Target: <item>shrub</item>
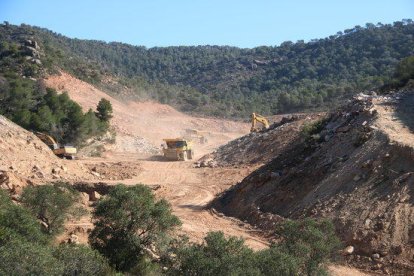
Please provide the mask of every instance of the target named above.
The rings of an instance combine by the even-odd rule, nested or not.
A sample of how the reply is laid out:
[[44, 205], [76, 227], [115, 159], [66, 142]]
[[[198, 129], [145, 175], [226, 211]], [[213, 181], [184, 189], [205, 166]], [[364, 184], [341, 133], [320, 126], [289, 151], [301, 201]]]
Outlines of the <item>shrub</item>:
[[172, 228], [180, 224], [179, 220], [176, 216], [172, 215], [170, 205], [164, 200], [156, 201], [150, 189], [141, 185], [131, 186], [117, 185], [107, 196], [99, 201], [94, 212], [94, 229], [91, 233], [89, 239], [91, 246], [109, 259], [110, 264], [118, 270], [125, 271], [131, 270], [143, 260], [145, 249], [153, 245], [157, 245]]
[[97, 275], [108, 275], [113, 274], [106, 259], [96, 251], [86, 246], [80, 245], [61, 245], [53, 250], [53, 256], [62, 263], [63, 267], [63, 271], [62, 275], [68, 275], [66, 276], [77, 275], [88, 275], [92, 276]]
[[245, 245], [243, 239], [237, 238], [235, 237], [225, 238], [223, 232], [209, 232], [206, 237], [203, 244], [195, 244], [185, 245], [177, 249], [177, 261], [177, 266], [171, 269], [170, 274], [177, 275], [259, 275], [260, 271], [256, 268], [255, 261], [254, 252]]
[[272, 244], [270, 248], [255, 252], [245, 246], [243, 240], [233, 237], [227, 238], [220, 232], [209, 232], [203, 244], [188, 244], [188, 242], [179, 242], [168, 256], [176, 256], [176, 258], [165, 258], [164, 265], [170, 268], [168, 273], [172, 275], [281, 275], [325, 275], [326, 271], [323, 266], [333, 255], [339, 244], [332, 223], [326, 220], [318, 221], [307, 219], [302, 221], [288, 221], [276, 230], [283, 240], [277, 244]]
[[277, 246], [280, 251], [295, 257], [299, 261], [301, 274], [312, 275], [322, 273], [320, 266], [332, 257], [335, 251], [339, 248], [340, 244], [339, 240], [336, 236], [334, 226], [331, 221], [327, 220], [318, 221], [311, 219], [307, 219], [299, 221], [287, 221], [276, 231], [284, 240]]
[[31, 213], [43, 222], [45, 232], [53, 235], [59, 233], [62, 229], [63, 224], [66, 218], [75, 210], [74, 205], [79, 195], [79, 193], [67, 184], [63, 183], [52, 184], [37, 186], [31, 186], [24, 188], [21, 199], [23, 205], [29, 209]]
[[0, 190], [0, 228], [4, 230], [2, 230], [3, 234], [0, 236], [2, 240], [0, 243], [1, 244], [8, 241], [7, 237], [14, 237], [18, 236], [20, 239], [28, 241], [41, 243], [43, 244], [47, 243], [47, 238], [40, 229], [40, 223], [31, 215], [29, 211], [13, 203], [10, 199], [8, 195], [6, 195], [4, 191]]
[[15, 237], [9, 240], [6, 245], [0, 246], [0, 275], [14, 275], [18, 276], [23, 275], [62, 275], [63, 267], [59, 261], [52, 256], [52, 252], [49, 246], [42, 245], [25, 241]]
[[322, 131], [326, 124], [328, 120], [329, 119], [325, 118], [313, 122], [307, 123], [305, 123], [302, 129], [302, 135], [307, 138], [313, 135], [317, 135], [318, 134]]

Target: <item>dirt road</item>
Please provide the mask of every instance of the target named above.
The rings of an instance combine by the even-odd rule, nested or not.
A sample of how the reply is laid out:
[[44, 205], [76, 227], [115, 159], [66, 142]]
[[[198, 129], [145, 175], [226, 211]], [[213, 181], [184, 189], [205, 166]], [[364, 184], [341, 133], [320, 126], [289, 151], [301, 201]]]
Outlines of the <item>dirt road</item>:
[[[107, 147], [105, 155], [101, 158], [88, 158], [78, 162], [90, 169], [96, 166], [94, 174], [98, 171], [102, 181], [110, 183], [123, 183], [127, 185], [134, 185], [140, 183], [147, 185], [160, 185], [160, 189], [155, 192], [158, 197], [162, 197], [168, 200], [172, 206], [174, 214], [178, 216], [183, 223], [180, 231], [194, 241], [201, 241], [209, 231], [222, 231], [227, 235], [242, 237], [246, 240], [246, 244], [256, 250], [267, 247], [268, 241], [262, 236], [260, 231], [245, 223], [236, 219], [223, 216], [205, 208], [215, 196], [241, 180], [257, 168], [253, 166], [241, 168], [234, 167], [222, 168], [193, 168], [193, 162], [166, 162], [158, 157], [142, 158], [147, 152], [145, 147], [157, 146], [162, 142], [162, 138], [169, 138], [181, 136], [185, 129], [192, 128], [209, 132], [209, 144], [195, 147], [196, 159], [224, 144], [247, 133], [249, 129], [249, 124], [244, 122], [238, 122], [214, 118], [203, 118], [181, 113], [169, 106], [153, 102], [123, 102], [111, 97], [95, 87], [63, 72], [59, 75], [51, 76], [45, 80], [48, 87], [54, 88], [61, 92], [67, 91], [72, 99], [76, 101], [86, 110], [94, 108], [101, 98], [106, 98], [110, 100], [114, 110], [112, 123], [117, 133], [116, 143], [112, 146]], [[79, 228], [84, 229], [91, 228], [90, 217], [68, 224], [66, 234]], [[333, 275], [361, 275], [349, 268], [333, 265], [330, 270]], [[87, 231], [81, 233], [76, 232], [82, 242], [87, 242]], [[109, 173], [101, 173], [101, 169]]]
[[191, 240], [196, 241], [201, 241], [209, 231], [222, 231], [228, 235], [239, 236], [244, 238], [249, 246], [254, 249], [261, 249], [266, 247], [269, 243], [256, 230], [249, 225], [238, 220], [222, 216], [206, 209], [206, 205], [214, 198], [216, 194], [221, 192], [243, 178], [255, 168], [235, 169], [237, 168], [194, 168], [192, 161], [182, 162], [167, 162], [160, 158], [148, 158], [151, 160], [140, 160], [132, 154], [117, 154], [112, 156], [112, 161], [133, 163], [135, 161], [139, 166], [139, 172], [137, 176], [121, 181], [127, 185], [134, 185], [140, 183], [147, 185], [159, 185], [162, 187], [156, 191], [156, 196], [166, 198], [172, 206], [174, 214], [178, 216], [183, 223], [181, 233], [188, 235]]

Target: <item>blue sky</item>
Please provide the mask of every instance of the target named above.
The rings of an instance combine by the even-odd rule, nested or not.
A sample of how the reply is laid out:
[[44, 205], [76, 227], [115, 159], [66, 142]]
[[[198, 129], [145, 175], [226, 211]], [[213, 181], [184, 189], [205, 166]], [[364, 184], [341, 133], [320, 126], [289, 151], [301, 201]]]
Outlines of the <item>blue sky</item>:
[[366, 22], [375, 23], [390, 23], [406, 18], [414, 19], [414, 0], [408, 0], [348, 0], [344, 1], [326, 0], [292, 0], [288, 1], [252, 0], [156, 0], [140, 1], [74, 0], [67, 1], [49, 0], [0, 0], [0, 22], [7, 21], [13, 24], [24, 23], [44, 27], [73, 38], [92, 39], [108, 41], [118, 41], [136, 45], [143, 45], [148, 47], [159, 46], [198, 45], [227, 45], [243, 47], [251, 47], [263, 45], [277, 45], [286, 40], [296, 41], [302, 39], [307, 41], [313, 38], [322, 38], [356, 25], [364, 26]]

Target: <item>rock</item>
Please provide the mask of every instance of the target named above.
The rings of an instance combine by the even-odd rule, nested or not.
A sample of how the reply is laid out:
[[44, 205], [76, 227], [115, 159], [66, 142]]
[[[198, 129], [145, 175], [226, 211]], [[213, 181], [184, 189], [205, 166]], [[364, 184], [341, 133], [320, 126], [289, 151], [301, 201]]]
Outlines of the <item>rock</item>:
[[349, 255], [353, 254], [354, 250], [354, 247], [352, 246], [347, 246], [343, 251], [345, 255]]
[[371, 259], [377, 260], [381, 257], [380, 256], [378, 253], [374, 253], [374, 255], [373, 253], [371, 257], [373, 258]]
[[89, 203], [89, 198], [90, 198], [88, 194], [84, 192], [82, 192], [80, 193], [81, 197], [81, 200], [82, 204], [87, 206]]
[[351, 127], [349, 125], [347, 126], [343, 126], [336, 129], [336, 132], [342, 132], [344, 133], [349, 131]]
[[271, 172], [270, 175], [271, 179], [280, 178], [278, 177], [282, 176], [282, 172], [278, 171], [274, 171], [276, 172]]
[[91, 174], [97, 177], [100, 177], [101, 175], [99, 173], [92, 171], [91, 170]]
[[65, 166], [64, 167], [63, 165], [59, 168], [65, 172], [68, 170]]
[[68, 241], [70, 244], [79, 244], [79, 237], [77, 235], [73, 234], [71, 234]]
[[96, 201], [100, 199], [101, 197], [101, 196], [98, 192], [94, 191], [93, 190], [90, 194], [89, 192], [89, 201]]
[[366, 219], [364, 223], [365, 227], [366, 228], [370, 228], [370, 225], [372, 221], [370, 220], [372, 219]]
[[59, 168], [52, 168], [52, 174], [59, 174], [61, 169]]
[[359, 181], [361, 178], [361, 176], [357, 175], [355, 175], [353, 179], [355, 182]]

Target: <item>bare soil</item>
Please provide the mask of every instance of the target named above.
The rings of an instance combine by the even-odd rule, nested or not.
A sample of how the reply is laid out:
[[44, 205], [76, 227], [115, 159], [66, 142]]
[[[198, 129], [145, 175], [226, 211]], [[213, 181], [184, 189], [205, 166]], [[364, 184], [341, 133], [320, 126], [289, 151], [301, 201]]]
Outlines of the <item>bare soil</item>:
[[347, 105], [329, 115], [321, 130], [304, 141], [300, 138], [292, 141], [275, 153], [274, 159], [248, 176], [240, 183], [234, 186], [213, 202], [213, 206], [225, 214], [246, 220], [264, 230], [271, 230], [274, 224], [286, 218], [295, 219], [307, 217], [324, 218], [331, 218], [336, 225], [338, 233], [346, 246], [354, 246], [355, 252], [345, 257], [346, 261], [361, 268], [382, 273], [405, 274], [414, 269], [413, 252], [414, 222], [414, 150], [413, 145], [414, 135], [410, 128], [409, 122], [413, 120], [413, 92], [385, 96], [371, 96], [361, 95]]
[[[237, 184], [241, 183], [264, 163], [273, 158], [273, 154], [267, 154], [265, 158], [254, 159], [254, 151], [249, 151], [249, 162], [242, 166], [233, 163], [226, 166], [211, 168], [195, 168], [193, 161], [181, 162], [167, 162], [160, 156], [154, 153], [163, 138], [181, 136], [185, 129], [192, 128], [210, 132], [209, 142], [203, 145], [195, 144], [196, 158], [216, 150], [219, 146], [248, 133], [250, 124], [212, 118], [198, 118], [181, 113], [168, 106], [152, 102], [121, 102], [111, 97], [94, 87], [63, 72], [59, 75], [48, 77], [46, 84], [61, 91], [65, 91], [86, 110], [95, 107], [101, 98], [108, 98], [112, 102], [114, 109], [113, 124], [117, 133], [117, 142], [113, 145], [105, 145], [105, 151], [102, 157], [90, 157], [73, 161], [59, 159], [36, 137], [0, 116], [0, 163], [0, 187], [9, 191], [17, 201], [22, 187], [26, 185], [39, 185], [54, 181], [67, 181], [76, 185], [80, 183], [110, 185], [121, 183], [132, 185], [141, 183], [155, 189], [156, 196], [166, 198], [171, 204], [174, 212], [183, 223], [180, 233], [186, 234], [194, 241], [201, 241], [208, 231], [222, 231], [227, 235], [241, 236], [252, 249], [264, 249], [269, 243], [265, 232], [258, 225], [250, 224], [240, 215], [240, 219], [229, 217], [209, 208], [211, 202], [215, 197]], [[80, 243], [87, 243], [88, 232], [92, 227], [89, 214], [78, 220], [68, 221], [65, 232], [57, 241], [66, 241], [70, 234], [77, 234]], [[277, 140], [276, 144], [266, 144], [268, 148], [280, 146], [280, 151], [299, 132], [301, 123], [293, 123], [292, 126], [286, 125], [286, 131], [279, 130], [272, 138]], [[331, 275], [365, 275], [352, 268], [335, 265], [330, 265]], [[89, 208], [93, 203], [89, 194], [82, 192], [82, 203]], [[230, 158], [242, 159], [244, 154], [237, 154]], [[268, 143], [265, 136], [262, 143]], [[261, 156], [260, 150], [256, 155]]]

